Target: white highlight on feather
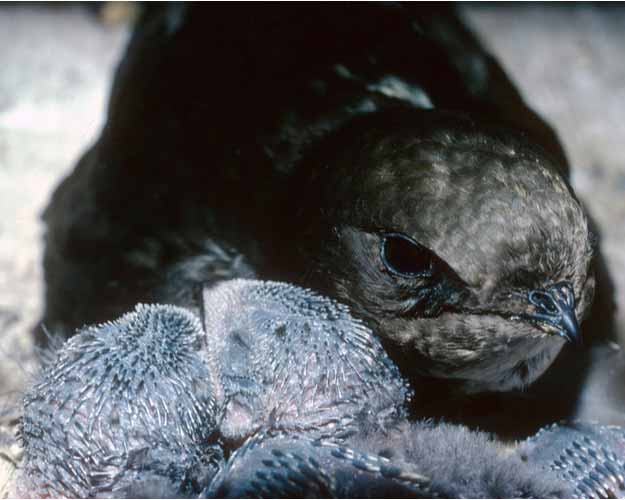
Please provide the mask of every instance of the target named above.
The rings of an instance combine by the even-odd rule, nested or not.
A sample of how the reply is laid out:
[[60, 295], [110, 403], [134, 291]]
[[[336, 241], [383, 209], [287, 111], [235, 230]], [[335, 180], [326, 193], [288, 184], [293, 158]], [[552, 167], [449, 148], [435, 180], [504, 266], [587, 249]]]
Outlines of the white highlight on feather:
[[381, 93], [385, 96], [406, 101], [415, 107], [425, 109], [431, 109], [435, 107], [429, 97], [421, 87], [407, 82], [395, 76], [390, 75], [383, 78], [376, 83], [370, 84], [367, 87], [368, 90]]

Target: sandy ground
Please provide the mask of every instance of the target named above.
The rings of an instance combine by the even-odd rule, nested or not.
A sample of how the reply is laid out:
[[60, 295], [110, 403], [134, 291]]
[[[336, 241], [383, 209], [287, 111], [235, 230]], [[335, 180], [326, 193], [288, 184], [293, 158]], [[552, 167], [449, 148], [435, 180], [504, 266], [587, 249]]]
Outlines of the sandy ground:
[[43, 226], [39, 218], [52, 190], [62, 176], [68, 173], [85, 147], [94, 140], [102, 125], [112, 72], [125, 44], [128, 31], [127, 27], [104, 25], [94, 13], [77, 6], [0, 5], [0, 128], [0, 354], [6, 361], [0, 364], [0, 381], [9, 390], [19, 388], [31, 367], [24, 363], [32, 347], [28, 333], [40, 315], [42, 307], [43, 280], [41, 266]]
[[[122, 22], [111, 25], [80, 5], [60, 6], [0, 4], [0, 208], [0, 355], [6, 360], [0, 364], [0, 379], [8, 391], [19, 390], [32, 367], [28, 362], [31, 345], [28, 333], [41, 315], [43, 286], [41, 265], [43, 226], [38, 218], [53, 189], [101, 128], [111, 75], [128, 37], [128, 26]], [[469, 23], [501, 61], [528, 100], [559, 131], [573, 165], [573, 184], [603, 229], [603, 246], [617, 286], [620, 322], [625, 325], [625, 139], [625, 65], [622, 55], [625, 44], [625, 8], [609, 9], [574, 4], [561, 7], [520, 4], [504, 6], [484, 5], [462, 5]]]

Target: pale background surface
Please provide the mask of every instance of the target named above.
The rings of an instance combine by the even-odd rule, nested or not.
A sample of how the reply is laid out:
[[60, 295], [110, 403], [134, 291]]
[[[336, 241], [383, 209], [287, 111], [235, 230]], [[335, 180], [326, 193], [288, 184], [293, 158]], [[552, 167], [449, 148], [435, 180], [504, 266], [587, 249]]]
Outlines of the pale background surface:
[[[112, 23], [81, 6], [12, 5], [0, 5], [0, 192], [0, 357], [0, 385], [8, 390], [19, 390], [32, 366], [28, 363], [31, 346], [28, 333], [41, 315], [43, 289], [41, 262], [43, 226], [38, 218], [54, 186], [69, 172], [84, 149], [95, 139], [103, 122], [112, 71], [127, 41], [128, 27], [124, 20]], [[462, 6], [469, 23], [498, 58], [520, 88], [528, 103], [543, 115], [558, 130], [572, 164], [574, 185], [603, 230], [603, 249], [617, 286], [620, 324], [625, 325], [625, 119], [625, 8], [609, 9], [580, 5], [552, 6], [520, 4], [501, 6], [485, 4]]]
[[19, 388], [23, 382], [24, 371], [33, 368], [23, 365], [32, 347], [28, 333], [40, 316], [42, 308], [43, 280], [41, 263], [43, 226], [39, 217], [52, 191], [62, 176], [68, 173], [88, 144], [94, 140], [103, 122], [112, 71], [125, 45], [128, 29], [122, 25], [106, 25], [93, 13], [80, 6], [15, 5], [0, 5], [0, 139], [0, 357], [4, 360], [0, 365], [0, 385], [8, 390]]

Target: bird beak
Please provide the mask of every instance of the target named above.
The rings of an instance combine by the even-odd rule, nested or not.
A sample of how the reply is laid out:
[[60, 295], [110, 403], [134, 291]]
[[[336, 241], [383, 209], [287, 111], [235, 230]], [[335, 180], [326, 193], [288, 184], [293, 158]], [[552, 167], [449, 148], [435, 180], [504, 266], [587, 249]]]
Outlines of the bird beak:
[[567, 282], [560, 282], [544, 290], [533, 290], [528, 293], [528, 300], [534, 307], [533, 312], [528, 315], [529, 319], [536, 324], [537, 327], [548, 333], [554, 333], [561, 336], [571, 343], [581, 344], [581, 332], [577, 320], [575, 312], [575, 299], [572, 286]]

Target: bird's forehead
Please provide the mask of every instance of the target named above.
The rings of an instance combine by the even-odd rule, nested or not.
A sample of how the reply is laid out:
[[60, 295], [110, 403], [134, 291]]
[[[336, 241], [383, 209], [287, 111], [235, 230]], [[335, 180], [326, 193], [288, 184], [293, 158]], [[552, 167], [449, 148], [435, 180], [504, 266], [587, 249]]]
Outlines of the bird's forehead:
[[378, 213], [382, 227], [407, 234], [434, 251], [445, 260], [470, 284], [481, 285], [488, 277], [501, 274], [501, 268], [526, 268], [554, 274], [574, 273], [578, 265], [585, 264], [589, 246], [587, 222], [583, 211], [564, 180], [555, 167], [541, 162], [539, 158], [500, 158], [479, 152], [457, 155], [452, 153], [449, 157], [422, 160], [416, 159], [411, 164], [387, 165], [377, 171], [375, 175], [378, 186]]

